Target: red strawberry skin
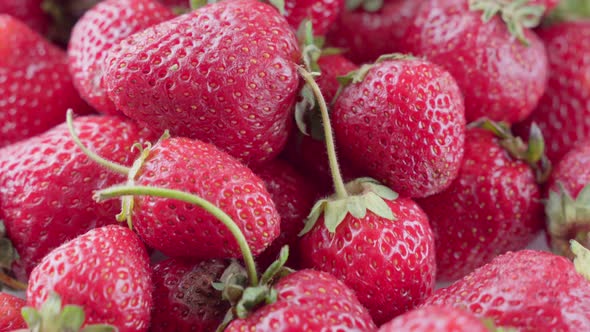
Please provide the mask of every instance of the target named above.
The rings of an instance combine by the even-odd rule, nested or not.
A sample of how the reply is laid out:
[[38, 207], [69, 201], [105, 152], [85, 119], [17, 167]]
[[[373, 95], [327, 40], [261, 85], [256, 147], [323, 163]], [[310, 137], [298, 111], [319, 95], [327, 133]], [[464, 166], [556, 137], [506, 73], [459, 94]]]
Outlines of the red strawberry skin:
[[4, 0], [0, 2], [0, 14], [8, 14], [21, 21], [40, 34], [46, 34], [51, 23], [49, 15], [42, 10], [42, 0]]
[[152, 311], [150, 332], [157, 332], [214, 331], [221, 323], [229, 307], [229, 302], [222, 301], [221, 294], [212, 287], [212, 283], [218, 281], [227, 266], [225, 262], [218, 260], [203, 261], [198, 263], [192, 263], [174, 259], [168, 259], [156, 264], [153, 268], [154, 291], [153, 296], [154, 307]]
[[86, 317], [85, 324], [104, 323], [114, 325], [120, 332], [133, 331], [148, 331], [152, 301], [152, 282], [147, 251], [140, 240], [129, 228], [117, 225], [109, 225], [92, 230], [60, 246], [47, 255], [31, 274], [27, 291], [27, 305], [39, 309], [51, 292], [55, 292], [61, 296], [63, 305], [70, 304], [83, 306]]
[[66, 109], [72, 108], [78, 113], [87, 113], [89, 109], [79, 96], [73, 85], [72, 80], [68, 72], [67, 56], [62, 50], [51, 44], [40, 35], [18, 20], [8, 15], [0, 15], [0, 121], [2, 125], [0, 129], [0, 147], [7, 145], [43, 132], [64, 121]]
[[338, 17], [344, 8], [345, 4], [345, 0], [285, 0], [285, 16], [290, 25], [296, 30], [297, 30], [304, 19], [310, 19], [315, 35], [325, 35], [331, 25]]
[[528, 133], [528, 127], [533, 120], [541, 129], [546, 142], [546, 154], [555, 163], [579, 141], [590, 139], [590, 59], [586, 56], [590, 51], [590, 21], [573, 21], [559, 23], [537, 31], [547, 50], [549, 62], [549, 77], [547, 89], [534, 113], [528, 118], [522, 131]]
[[261, 163], [278, 155], [285, 144], [292, 121], [292, 111], [299, 84], [296, 68], [300, 56], [297, 40], [293, 31], [274, 7], [254, 0], [229, 0], [206, 6], [128, 37], [110, 51], [105, 81], [109, 95], [117, 107], [128, 116], [157, 131], [168, 129], [174, 135], [200, 139], [216, 145], [247, 164]]
[[26, 328], [27, 326], [22, 317], [21, 312], [22, 307], [26, 305], [26, 301], [20, 298], [14, 296], [7, 293], [0, 292], [0, 332], [9, 332], [18, 329], [22, 328]]
[[226, 328], [225, 332], [252, 331], [374, 331], [376, 328], [365, 308], [359, 303], [353, 291], [347, 287], [333, 276], [327, 273], [313, 270], [300, 270], [281, 279], [275, 287], [278, 293], [278, 298], [276, 302], [259, 309], [246, 319], [236, 319]]
[[447, 288], [438, 290], [425, 304], [446, 305], [467, 309], [478, 317], [489, 317], [494, 319], [496, 325], [513, 327], [523, 332], [576, 331], [586, 330], [590, 324], [590, 282], [576, 272], [572, 263], [564, 257], [545, 252], [526, 250], [510, 252], [496, 258], [488, 264], [476, 270]]
[[438, 194], [418, 201], [428, 216], [434, 232], [437, 245], [437, 256], [438, 280], [452, 280], [462, 277], [476, 268], [488, 262], [496, 256], [507, 251], [524, 248], [543, 227], [542, 206], [540, 189], [535, 180], [535, 174], [527, 164], [511, 157], [491, 132], [477, 128], [467, 129], [464, 160], [458, 177], [448, 189]]
[[[160, 187], [179, 190], [197, 195], [218, 207], [231, 217], [244, 234], [254, 255], [261, 253], [280, 234], [280, 217], [263, 181], [248, 168], [232, 157], [210, 144], [186, 138], [170, 138], [160, 142], [153, 147], [150, 154], [137, 174], [135, 183], [139, 185]], [[151, 247], [159, 250], [171, 257], [180, 257], [196, 259], [229, 258], [241, 258], [242, 256], [236, 241], [224, 225], [208, 212], [194, 205], [171, 200], [144, 196], [137, 196], [135, 200], [133, 215], [134, 228], [145, 242]]]
[[590, 184], [590, 146], [587, 142], [579, 144], [567, 153], [564, 156], [555, 167], [551, 175], [548, 187], [550, 191], [560, 192], [559, 184], [575, 199], [586, 185]]
[[457, 81], [465, 98], [466, 120], [470, 122], [484, 116], [496, 121], [504, 121], [514, 123], [525, 119], [534, 109], [545, 90], [547, 75], [547, 58], [542, 42], [532, 31], [525, 29], [525, 36], [531, 44], [527, 47], [510, 34], [506, 25], [498, 15], [492, 18], [489, 22], [484, 24], [481, 18], [482, 11], [470, 11], [467, 0], [425, 0], [419, 8], [406, 36], [403, 51], [417, 56], [421, 56], [447, 69]]
[[327, 103], [331, 103], [335, 97], [340, 86], [338, 79], [339, 76], [344, 76], [350, 72], [358, 69], [358, 66], [342, 55], [338, 54], [332, 55], [324, 55], [319, 58], [317, 62], [320, 68], [321, 75], [316, 78], [316, 81]]
[[490, 330], [484, 325], [482, 321], [463, 309], [455, 308], [448, 306], [440, 306], [433, 305], [422, 307], [411, 311], [397, 317], [379, 328], [378, 332], [429, 332], [433, 331], [442, 332], [489, 332]]
[[[63, 243], [93, 228], [117, 222], [115, 216], [121, 208], [116, 202], [96, 203], [92, 197], [93, 191], [126, 181], [124, 177], [114, 173], [91, 161], [74, 143], [64, 123], [40, 135], [9, 146], [0, 150], [0, 197], [1, 217], [5, 224], [8, 234], [20, 257], [13, 267], [23, 281], [33, 268], [49, 251]], [[130, 152], [131, 145], [147, 137], [146, 132], [141, 130], [132, 123], [115, 117], [84, 116], [74, 120], [74, 125], [81, 141], [93, 151], [106, 158], [128, 166], [132, 164], [135, 153]]]
[[332, 119], [337, 143], [345, 157], [370, 176], [389, 186], [402, 196], [423, 197], [435, 194], [445, 189], [457, 175], [463, 154], [465, 129], [465, 122], [463, 100], [459, 89], [452, 76], [441, 68], [426, 61], [416, 59], [383, 61], [377, 64], [368, 73], [361, 83], [353, 83], [345, 88], [336, 101], [332, 111]]
[[375, 323], [380, 325], [418, 305], [433, 292], [436, 272], [434, 238], [426, 216], [416, 203], [406, 198], [400, 198], [392, 201], [386, 201], [397, 220], [391, 221], [380, 217], [369, 211], [364, 219], [358, 219], [348, 215], [338, 227], [335, 233], [330, 233], [324, 225], [324, 216], [320, 217], [312, 231], [304, 236], [300, 243], [303, 266], [331, 273], [354, 291], [362, 304], [368, 309]]
[[74, 79], [74, 83], [83, 98], [97, 110], [103, 113], [115, 115], [121, 114], [106, 94], [106, 89], [103, 82], [106, 63], [105, 60], [109, 49], [120, 40], [146, 28], [174, 17], [172, 11], [155, 0], [108, 0], [103, 1], [87, 11], [74, 27], [68, 46], [69, 69]]

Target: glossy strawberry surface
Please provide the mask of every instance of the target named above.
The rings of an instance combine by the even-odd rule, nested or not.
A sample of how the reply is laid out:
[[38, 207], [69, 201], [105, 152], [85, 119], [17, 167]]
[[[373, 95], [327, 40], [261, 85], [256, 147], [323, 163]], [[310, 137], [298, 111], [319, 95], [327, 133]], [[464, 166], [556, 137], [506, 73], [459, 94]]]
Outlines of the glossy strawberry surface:
[[26, 305], [26, 301], [20, 298], [13, 295], [7, 294], [9, 293], [0, 292], [0, 332], [10, 332], [24, 327], [25, 329], [26, 325], [21, 315], [21, 311], [22, 307]]
[[429, 305], [413, 310], [397, 317], [379, 328], [378, 332], [429, 332], [433, 331], [442, 332], [487, 332], [491, 331], [482, 323], [484, 322], [465, 310], [448, 306], [443, 306]]

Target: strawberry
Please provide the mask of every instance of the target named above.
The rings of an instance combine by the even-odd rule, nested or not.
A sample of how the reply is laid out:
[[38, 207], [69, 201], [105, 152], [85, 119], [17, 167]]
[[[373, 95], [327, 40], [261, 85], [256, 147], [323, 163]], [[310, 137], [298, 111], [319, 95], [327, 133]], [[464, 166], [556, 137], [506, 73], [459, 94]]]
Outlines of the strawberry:
[[197, 263], [190, 263], [175, 259], [168, 259], [157, 264], [153, 268], [154, 291], [153, 296], [154, 307], [152, 312], [150, 332], [157, 332], [210, 331], [214, 331], [221, 323], [228, 308], [229, 304], [222, 301], [220, 293], [212, 287], [212, 283], [220, 278], [228, 264], [218, 260], [204, 261]]
[[492, 131], [475, 127], [467, 130], [465, 149], [465, 153], [459, 175], [446, 191], [417, 201], [428, 216], [435, 235], [438, 276], [438, 280], [453, 280], [461, 277], [489, 261], [496, 256], [507, 251], [524, 248], [542, 228], [542, 206], [540, 189], [533, 170], [526, 162], [509, 153], [504, 147], [515, 139], [507, 133], [503, 139], [496, 136]]
[[540, 127], [547, 142], [547, 155], [555, 163], [579, 141], [590, 139], [590, 59], [586, 56], [590, 51], [590, 21], [563, 22], [540, 29], [538, 33], [546, 48], [549, 62], [549, 77], [547, 89], [535, 111], [519, 129], [525, 132], [533, 121]]
[[315, 31], [316, 35], [325, 35], [330, 26], [338, 17], [344, 8], [345, 0], [284, 0], [285, 12], [285, 18], [294, 29], [298, 29], [301, 23], [306, 19], [310, 19]]
[[[327, 35], [328, 44], [345, 50], [348, 57], [358, 64], [372, 62], [382, 55], [396, 52], [400, 50], [406, 31], [409, 26], [417, 8], [423, 0], [385, 0], [381, 8], [368, 8], [369, 10], [358, 7], [353, 10], [350, 8], [342, 13]], [[363, 1], [368, 4], [377, 2]]]
[[67, 242], [50, 252], [32, 272], [27, 291], [27, 305], [40, 310], [42, 304], [54, 293], [60, 294], [63, 304], [80, 305], [85, 311], [86, 315], [85, 324], [105, 323], [115, 326], [120, 331], [147, 331], [150, 320], [150, 309], [152, 305], [152, 283], [147, 252], [139, 238], [130, 229], [116, 225], [110, 225], [94, 229]]
[[51, 21], [50, 17], [42, 8], [42, 4], [43, 0], [4, 0], [0, 2], [0, 14], [6, 14], [10, 15], [24, 23], [39, 34], [43, 35], [47, 33]]
[[547, 74], [547, 58], [541, 40], [528, 28], [537, 24], [543, 12], [543, 7], [532, 7], [522, 0], [510, 2], [496, 0], [425, 0], [417, 10], [412, 24], [408, 27], [402, 51], [423, 57], [443, 67], [453, 75], [465, 97], [466, 120], [470, 122], [485, 117], [498, 121], [513, 123], [523, 120], [534, 110], [545, 89]]
[[354, 74], [351, 84], [345, 87], [335, 102], [331, 115], [337, 142], [344, 156], [369, 175], [389, 186], [402, 196], [423, 197], [435, 194], [445, 189], [457, 175], [463, 153], [465, 122], [463, 100], [459, 89], [452, 76], [440, 67], [424, 60], [394, 56], [393, 59], [383, 58], [373, 65], [366, 66]]
[[555, 253], [574, 258], [569, 249], [569, 239], [575, 239], [583, 245], [590, 248], [590, 174], [590, 146], [588, 141], [579, 143], [576, 147], [566, 154], [556, 166], [550, 178], [548, 189], [548, 199], [546, 203], [547, 231], [550, 239], [549, 244]]
[[21, 315], [21, 308], [26, 305], [26, 301], [22, 299], [7, 293], [0, 292], [0, 332], [8, 332], [13, 331], [20, 328], [25, 328], [26, 325]]
[[[124, 180], [123, 176], [109, 172], [99, 165], [92, 162], [71, 140], [66, 124], [62, 124], [40, 135], [9, 146], [0, 150], [0, 212], [9, 237], [20, 257], [12, 266], [23, 281], [29, 273], [49, 251], [63, 243], [93, 228], [116, 222], [114, 216], [118, 210], [116, 204], [97, 204], [92, 198], [93, 191], [105, 186], [113, 185]], [[92, 149], [122, 164], [131, 165], [135, 154], [129, 152], [132, 145], [148, 135], [145, 131], [141, 131], [131, 122], [113, 117], [86, 116], [76, 119], [74, 124], [80, 135], [80, 139]]]
[[443, 332], [491, 332], [482, 321], [463, 309], [444, 306], [429, 305], [411, 311], [404, 314], [381, 326], [378, 332], [428, 332], [432, 331]]
[[313, 206], [317, 192], [314, 184], [285, 161], [276, 159], [268, 163], [253, 169], [256, 174], [263, 180], [281, 218], [280, 227], [281, 232], [278, 238], [257, 259], [258, 263], [265, 267], [270, 265], [277, 257], [281, 248], [285, 245], [289, 245], [291, 252], [289, 266], [294, 268], [298, 266], [297, 250], [298, 234], [303, 228], [305, 218]]
[[174, 17], [173, 12], [155, 0], [107, 0], [100, 3], [85, 13], [83, 17], [74, 26], [68, 48], [69, 69], [74, 79], [74, 84], [84, 99], [96, 109], [103, 113], [115, 115], [120, 113], [106, 94], [106, 89], [104, 85], [105, 59], [109, 50], [119, 41], [134, 33]]
[[62, 122], [67, 109], [72, 107], [81, 113], [87, 112], [88, 108], [78, 95], [68, 74], [66, 54], [20, 21], [8, 15], [0, 15], [0, 120], [2, 127], [0, 131], [0, 147], [10, 144], [41, 133]]
[[129, 36], [109, 51], [105, 81], [109, 96], [118, 108], [128, 116], [157, 131], [169, 129], [171, 134], [199, 139], [212, 143], [248, 164], [262, 163], [278, 155], [285, 144], [292, 121], [292, 111], [299, 84], [296, 69], [300, 54], [295, 34], [277, 10], [269, 5], [252, 0], [230, 0], [212, 4]]
[[336, 96], [338, 91], [340, 88], [340, 83], [337, 77], [344, 76], [352, 71], [357, 70], [358, 66], [356, 65], [341, 54], [327, 54], [319, 57], [317, 63], [322, 74], [317, 79], [317, 83], [321, 90], [324, 97], [328, 102], [332, 102]]
[[302, 270], [293, 273], [281, 279], [274, 287], [277, 293], [277, 298], [276, 302], [264, 306], [246, 318], [233, 320], [225, 330], [227, 332], [250, 331], [350, 331], [371, 331], [376, 328], [365, 308], [359, 303], [353, 291], [333, 276], [327, 273], [313, 270]]
[[426, 301], [424, 305], [448, 305], [468, 310], [478, 317], [488, 317], [493, 319], [498, 326], [509, 326], [524, 332], [569, 331], [586, 330], [590, 324], [590, 282], [577, 272], [572, 263], [564, 258], [550, 253], [530, 250], [524, 250], [516, 252], [510, 252], [496, 258], [488, 264], [479, 268], [447, 288], [441, 289]]

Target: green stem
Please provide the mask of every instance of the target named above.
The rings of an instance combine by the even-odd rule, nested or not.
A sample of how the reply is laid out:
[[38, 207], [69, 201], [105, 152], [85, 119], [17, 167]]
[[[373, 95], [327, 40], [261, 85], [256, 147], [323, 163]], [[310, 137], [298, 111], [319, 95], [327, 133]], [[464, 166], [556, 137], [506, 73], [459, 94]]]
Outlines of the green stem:
[[99, 164], [117, 173], [127, 176], [130, 172], [130, 168], [125, 166], [106, 159], [98, 155], [94, 152], [88, 149], [81, 141], [75, 130], [73, 123], [73, 111], [70, 109], [67, 110], [66, 120], [69, 132], [73, 140], [77, 146], [81, 148], [87, 157]]
[[173, 199], [196, 205], [202, 208], [211, 214], [224, 224], [236, 240], [241, 251], [247, 270], [250, 283], [253, 286], [258, 286], [258, 278], [253, 256], [246, 239], [242, 232], [233, 220], [224, 212], [216, 206], [204, 199], [196, 195], [172, 189], [144, 186], [117, 186], [95, 192], [95, 198], [99, 201], [130, 195], [137, 196], [142, 196], [142, 195]]
[[22, 291], [27, 289], [27, 284], [21, 282], [15, 279], [14, 279], [2, 272], [0, 272], [0, 284], [4, 284], [12, 289]]
[[328, 156], [331, 173], [333, 179], [334, 187], [337, 198], [342, 199], [348, 197], [348, 196], [340, 170], [337, 159], [334, 141], [327, 105], [318, 85], [315, 81], [311, 73], [306, 70], [302, 67], [299, 67], [298, 70], [300, 74], [306, 82], [311, 88], [317, 100], [322, 118], [322, 123], [324, 130], [326, 147]]

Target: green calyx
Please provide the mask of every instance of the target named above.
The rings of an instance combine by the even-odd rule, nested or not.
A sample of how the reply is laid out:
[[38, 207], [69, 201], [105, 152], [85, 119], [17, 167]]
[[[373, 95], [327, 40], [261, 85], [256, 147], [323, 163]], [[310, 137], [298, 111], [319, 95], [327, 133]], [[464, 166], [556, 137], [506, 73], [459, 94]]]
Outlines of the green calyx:
[[22, 315], [29, 328], [25, 331], [38, 332], [110, 332], [119, 331], [116, 327], [105, 324], [88, 325], [83, 327], [85, 320], [85, 314], [82, 307], [74, 305], [66, 305], [62, 307], [62, 301], [59, 295], [55, 293], [51, 293], [46, 302], [42, 305], [40, 311], [30, 307], [24, 307], [22, 310]]
[[513, 158], [524, 161], [534, 170], [537, 182], [541, 184], [547, 181], [551, 172], [551, 164], [545, 153], [545, 143], [540, 128], [534, 123], [531, 125], [528, 144], [519, 137], [514, 136], [506, 123], [492, 121], [488, 119], [484, 118], [470, 124], [469, 127], [478, 127], [490, 131], [500, 140], [500, 144]]
[[487, 317], [482, 319], [482, 322], [487, 329], [491, 332], [518, 332], [518, 329], [517, 329], [510, 327], [501, 327], [497, 326], [492, 318]]
[[494, 16], [499, 15], [506, 24], [510, 33], [515, 37], [523, 44], [528, 46], [529, 42], [525, 36], [524, 29], [537, 27], [540, 23], [546, 8], [541, 5], [530, 5], [528, 0], [469, 0], [469, 7], [471, 11], [482, 11], [482, 21], [485, 23], [489, 22]]
[[564, 189], [562, 185], [558, 182], [559, 192], [550, 191], [548, 199], [545, 206], [545, 210], [547, 217], [547, 231], [551, 239], [551, 249], [556, 253], [570, 258], [574, 258], [574, 254], [571, 250], [570, 245], [570, 240], [575, 240], [586, 247], [590, 247], [590, 185], [587, 185], [578, 195], [575, 200], [568, 191]]
[[344, 87], [354, 83], [358, 83], [362, 82], [368, 73], [375, 65], [385, 61], [398, 60], [414, 60], [418, 58], [408, 54], [394, 53], [391, 54], [385, 54], [380, 56], [374, 63], [370, 64], [364, 64], [358, 69], [350, 72], [345, 75], [341, 76], [337, 78], [341, 86]]
[[324, 215], [324, 223], [329, 232], [334, 233], [338, 227], [349, 213], [355, 218], [360, 219], [364, 218], [369, 211], [383, 218], [394, 221], [396, 219], [386, 201], [397, 200], [398, 194], [389, 188], [381, 184], [377, 181], [371, 178], [360, 178], [350, 182], [345, 185], [348, 196], [342, 197], [334, 196], [320, 200], [315, 204], [307, 218], [304, 229], [298, 234], [301, 236], [309, 232], [315, 225], [322, 214]]
[[11, 289], [16, 290], [27, 290], [27, 285], [15, 279], [9, 275], [9, 271], [11, 270], [13, 262], [19, 259], [18, 253], [12, 244], [6, 233], [6, 229], [2, 220], [0, 220], [0, 290], [5, 286]]
[[385, 0], [346, 0], [346, 8], [348, 11], [352, 11], [358, 9], [362, 9], [367, 12], [374, 12], [378, 11], [383, 7], [384, 1]]
[[571, 240], [571, 251], [574, 255], [574, 261], [573, 261], [576, 271], [586, 278], [590, 282], [590, 250], [574, 240]]
[[561, 0], [556, 8], [552, 11], [550, 15], [543, 23], [545, 25], [549, 25], [554, 24], [560, 22], [569, 21], [573, 21], [582, 20], [590, 18], [590, 0]]

